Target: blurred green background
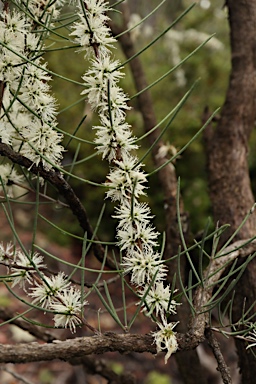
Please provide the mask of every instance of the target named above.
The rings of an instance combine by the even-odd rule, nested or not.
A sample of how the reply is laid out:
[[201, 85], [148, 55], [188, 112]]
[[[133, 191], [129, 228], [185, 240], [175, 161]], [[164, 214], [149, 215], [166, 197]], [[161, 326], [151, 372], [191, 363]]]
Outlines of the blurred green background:
[[[223, 6], [223, 0], [210, 1], [200, 0], [195, 6], [181, 21], [155, 44], [141, 55], [148, 82], [150, 83], [162, 75], [184, 58], [211, 35], [215, 34], [212, 39], [183, 65], [151, 89], [158, 122], [175, 107], [182, 97], [199, 78], [197, 86], [164, 137], [165, 142], [178, 149], [182, 148], [201, 127], [203, 112], [206, 106], [212, 112], [223, 104], [229, 79], [230, 63], [229, 31], [226, 10]], [[181, 177], [181, 190], [185, 205], [185, 209], [189, 212], [191, 229], [194, 234], [203, 229], [207, 219], [212, 213], [207, 188], [207, 180], [204, 147], [202, 137], [198, 137], [175, 163], [177, 175]], [[187, 0], [167, 0], [158, 11], [132, 32], [137, 49], [142, 48], [163, 30], [192, 3]], [[98, 123], [96, 114], [91, 112], [87, 102], [83, 101], [59, 114], [59, 128], [72, 134], [86, 113], [87, 117], [78, 131], [78, 136], [92, 142], [95, 133], [92, 127]], [[88, 67], [88, 60], [84, 58], [83, 52], [77, 53], [75, 49], [51, 52], [46, 55], [50, 69], [79, 82], [83, 81], [81, 77]], [[91, 222], [95, 225], [104, 200], [105, 188], [98, 188], [72, 178], [71, 183], [84, 204]], [[76, 166], [74, 172], [78, 176], [99, 183], [104, 183], [109, 168], [108, 163], [97, 156]], [[82, 87], [56, 78], [52, 83], [53, 92], [58, 100], [60, 111], [81, 98]], [[149, 179], [148, 199], [155, 217], [155, 224], [160, 231], [164, 230], [163, 213], [163, 199], [156, 174]], [[65, 155], [64, 164], [69, 164], [76, 155], [79, 161], [95, 153], [94, 144], [80, 143], [79, 153], [77, 153], [78, 141], [74, 140], [68, 146], [68, 150]], [[115, 235], [115, 220], [109, 218], [113, 212], [113, 203], [105, 201], [107, 205], [99, 231], [100, 238], [104, 240], [113, 240]], [[154, 8], [160, 0], [140, 1], [130, 0], [131, 23], [136, 23]], [[134, 135], [138, 137], [143, 134], [142, 120], [134, 98], [132, 102], [133, 109], [128, 112], [127, 119], [133, 127]], [[67, 222], [65, 213], [60, 210], [56, 213], [65, 228], [79, 234], [79, 228], [72, 218]], [[135, 92], [128, 65], [125, 69], [127, 75], [120, 84], [131, 97]], [[254, 151], [251, 149], [249, 158], [253, 182], [255, 180], [256, 159]], [[145, 161], [145, 168], [148, 173], [155, 168], [149, 155]], [[145, 138], [141, 143], [139, 155], [143, 155], [146, 150], [148, 143]], [[114, 53], [123, 62], [124, 57], [118, 46]], [[54, 41], [58, 47], [58, 38], [52, 36], [50, 44]], [[255, 134], [251, 141], [254, 149], [256, 139]], [[117, 13], [112, 14], [117, 21], [120, 17]], [[69, 138], [65, 137], [64, 144], [68, 144]], [[63, 28], [61, 32], [67, 35], [67, 30]], [[60, 242], [66, 242], [65, 238], [60, 238]]]

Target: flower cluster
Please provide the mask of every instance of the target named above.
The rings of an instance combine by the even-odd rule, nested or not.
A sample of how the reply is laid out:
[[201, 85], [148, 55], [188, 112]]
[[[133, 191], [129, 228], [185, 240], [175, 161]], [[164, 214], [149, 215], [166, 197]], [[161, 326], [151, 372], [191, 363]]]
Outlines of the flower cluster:
[[[26, 5], [27, 9], [27, 10], [33, 17], [35, 21], [41, 23], [45, 23], [51, 21], [55, 19], [59, 16], [60, 10], [65, 3], [67, 1], [63, 0], [56, 0], [52, 1], [46, 0], [29, 0]], [[19, 0], [18, 3], [22, 6], [24, 2], [23, 0]]]
[[107, 54], [109, 51], [109, 49], [115, 41], [110, 32], [106, 24], [109, 19], [106, 13], [108, 10], [108, 3], [103, 0], [92, 0], [88, 1], [80, 1], [78, 12], [79, 21], [74, 24], [74, 30], [71, 35], [75, 36], [75, 42], [81, 46], [81, 50], [85, 51], [85, 56], [90, 55], [93, 51], [97, 51], [97, 54]]
[[16, 183], [21, 183], [23, 180], [23, 176], [18, 174], [13, 166], [9, 164], [1, 164], [0, 167], [0, 189], [2, 188], [8, 196], [13, 197], [14, 193], [14, 190], [13, 185]]
[[246, 337], [246, 341], [247, 340], [249, 344], [247, 345], [246, 349], [254, 347], [256, 347], [256, 323], [254, 323], [254, 330], [253, 328], [251, 332], [249, 332], [249, 336]]
[[130, 108], [127, 104], [128, 97], [119, 85], [120, 79], [125, 75], [120, 71], [122, 67], [119, 61], [112, 59], [110, 49], [115, 40], [111, 35], [111, 31], [107, 24], [108, 18], [105, 13], [109, 10], [108, 3], [101, 0], [81, 0], [79, 6], [79, 21], [74, 25], [71, 37], [75, 36], [75, 42], [79, 43], [86, 57], [94, 55], [91, 59], [91, 66], [83, 77], [85, 88], [82, 94], [86, 94], [92, 109], [98, 113], [101, 125], [95, 126], [96, 132], [95, 142], [99, 153], [110, 162], [111, 168], [105, 184], [108, 188], [107, 197], [119, 203], [115, 210], [115, 216], [119, 221], [117, 232], [118, 244], [124, 253], [122, 264], [125, 273], [131, 273], [131, 282], [135, 284], [142, 299], [143, 311], [151, 315], [155, 309], [157, 316], [161, 317], [163, 324], [159, 323], [160, 331], [155, 334], [158, 350], [160, 350], [159, 346], [162, 342], [168, 350], [167, 358], [176, 348], [174, 332], [172, 332], [172, 344], [169, 336], [163, 336], [165, 328], [168, 334], [170, 326], [167, 322], [166, 315], [170, 313], [176, 313], [175, 309], [177, 304], [174, 300], [170, 300], [171, 293], [170, 286], [164, 287], [163, 281], [167, 273], [167, 269], [163, 262], [159, 253], [154, 250], [158, 245], [158, 234], [151, 223], [152, 216], [148, 204], [140, 202], [140, 197], [145, 194], [147, 175], [143, 170], [143, 166], [132, 153], [137, 147], [130, 125], [126, 121], [126, 112]]
[[54, 319], [55, 327], [69, 327], [71, 332], [75, 332], [77, 325], [82, 325], [83, 322], [81, 314], [84, 306], [89, 303], [85, 300], [81, 300], [81, 291], [73, 287], [63, 272], [60, 272], [56, 275], [47, 276], [44, 272], [47, 268], [43, 263], [43, 257], [36, 252], [26, 254], [20, 249], [15, 249], [12, 243], [8, 243], [5, 247], [2, 242], [0, 245], [0, 263], [6, 266], [8, 270], [8, 281], [12, 281], [12, 287], [19, 285], [27, 294], [33, 298], [32, 303], [54, 313]]
[[158, 353], [163, 350], [167, 348], [168, 352], [165, 356], [165, 363], [167, 363], [168, 359], [171, 355], [173, 353], [177, 351], [178, 347], [177, 339], [176, 338], [175, 333], [173, 330], [177, 324], [178, 323], [167, 323], [166, 319], [162, 319], [162, 323], [157, 323], [157, 324], [160, 329], [159, 331], [154, 332], [154, 336], [157, 349]]
[[1, 90], [0, 115], [0, 138], [2, 142], [11, 146], [16, 151], [30, 159], [36, 165], [42, 164], [47, 170], [59, 163], [62, 158], [63, 148], [60, 144], [63, 136], [56, 131], [57, 122], [56, 117], [57, 113], [56, 102], [50, 91], [49, 80], [51, 79], [47, 71], [46, 65], [38, 53], [43, 47], [42, 38], [45, 37], [42, 26], [44, 22], [48, 28], [52, 19], [57, 13], [57, 5], [61, 5], [64, 1], [49, 2], [50, 1], [31, 1], [27, 2], [19, 1], [19, 8], [25, 10], [18, 12], [14, 9], [9, 9], [7, 5], [0, 15], [0, 86]]

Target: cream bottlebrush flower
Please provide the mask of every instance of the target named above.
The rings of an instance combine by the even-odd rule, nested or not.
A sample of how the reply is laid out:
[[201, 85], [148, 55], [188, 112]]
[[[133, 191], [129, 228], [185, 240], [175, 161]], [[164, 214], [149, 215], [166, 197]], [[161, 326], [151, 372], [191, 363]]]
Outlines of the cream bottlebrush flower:
[[99, 105], [99, 113], [108, 114], [110, 109], [111, 117], [114, 119], [118, 119], [125, 118], [125, 110], [127, 110], [131, 109], [128, 105], [127, 103], [129, 99], [125, 94], [122, 89], [122, 88], [115, 86], [110, 85], [108, 93], [108, 98], [107, 102], [101, 104], [103, 105]]
[[22, 103], [25, 107], [27, 109], [27, 113], [30, 113], [30, 110], [32, 110], [32, 116], [34, 116], [38, 119], [45, 123], [54, 124], [56, 125], [56, 120], [55, 118], [57, 114], [56, 109], [57, 109], [56, 105], [56, 101], [54, 97], [44, 91], [47, 85], [43, 83], [39, 85], [35, 83], [28, 86], [26, 90], [23, 87], [23, 91], [19, 97]]
[[128, 228], [132, 225], [139, 223], [143, 223], [148, 224], [153, 217], [154, 217], [151, 213], [150, 207], [145, 203], [140, 203], [134, 200], [132, 206], [129, 201], [124, 201], [120, 206], [115, 208], [116, 214], [117, 215], [113, 215], [113, 217], [118, 219], [119, 220], [118, 227], [121, 228]]
[[85, 80], [85, 86], [88, 82], [88, 86], [90, 86], [90, 82], [93, 78], [97, 77], [99, 82], [100, 80], [105, 86], [108, 81], [113, 84], [117, 84], [120, 79], [124, 77], [124, 73], [119, 70], [124, 67], [120, 67], [120, 60], [114, 60], [108, 55], [101, 55], [95, 59], [91, 59], [91, 66], [82, 78]]
[[142, 184], [147, 182], [146, 174], [141, 170], [141, 165], [137, 165], [138, 159], [130, 155], [124, 155], [121, 161], [115, 160], [116, 168], [112, 168], [112, 169], [107, 177], [107, 181], [105, 185], [110, 188], [106, 195], [114, 201], [118, 200], [123, 203], [126, 199], [130, 199], [132, 195], [137, 199], [140, 195], [145, 195], [144, 188], [146, 187]]
[[95, 54], [94, 48], [96, 47], [98, 53], [108, 53], [116, 39], [112, 37], [110, 28], [106, 25], [106, 21], [109, 19], [106, 13], [109, 10], [108, 3], [101, 0], [96, 1], [88, 0], [83, 2], [83, 8], [80, 3], [78, 7], [79, 11], [78, 16], [80, 20], [73, 25], [73, 31], [70, 35], [75, 37], [74, 41], [82, 47], [81, 50], [85, 50], [85, 57], [89, 55], [94, 52]]
[[70, 285], [70, 283], [63, 272], [59, 272], [56, 276], [52, 275], [49, 277], [44, 275], [41, 283], [35, 281], [35, 287], [30, 288], [29, 296], [33, 297], [33, 303], [37, 303], [41, 305], [41, 306], [45, 308], [49, 308], [51, 304], [56, 303], [56, 296], [61, 292], [65, 291]]
[[137, 250], [133, 249], [133, 252], [123, 258], [122, 262], [122, 266], [124, 269], [124, 273], [131, 273], [131, 282], [139, 286], [146, 284], [149, 284], [154, 277], [155, 283], [158, 283], [166, 277], [166, 271], [167, 269], [160, 257], [159, 253], [154, 253], [153, 248], [148, 248], [143, 250], [137, 249]]
[[[19, 98], [22, 104], [29, 110], [34, 111], [38, 118], [46, 122], [53, 122], [57, 114], [56, 109], [57, 109], [56, 102], [55, 98], [49, 94], [50, 86], [45, 82], [51, 78], [44, 73], [45, 64], [39, 69], [32, 65], [34, 64], [29, 64], [24, 72], [23, 77], [22, 83], [20, 89], [20, 93]], [[41, 65], [41, 60], [35, 61], [35, 65]], [[34, 70], [31, 69], [34, 67]]]
[[17, 12], [14, 10], [10, 13], [9, 10], [1, 12], [0, 19], [0, 36], [1, 42], [9, 46], [13, 49], [19, 51], [24, 49], [24, 34], [29, 24], [22, 14]]
[[25, 48], [25, 37], [27, 29], [28, 24], [24, 17], [20, 14], [14, 11], [12, 12], [3, 11], [0, 16], [0, 39], [1, 43], [0, 50], [0, 80], [6, 82], [13, 85], [13, 82], [17, 82], [22, 72], [22, 65], [23, 61], [20, 55], [23, 55]]
[[154, 342], [156, 343], [157, 350], [157, 354], [158, 353], [167, 349], [167, 352], [165, 356], [165, 364], [166, 364], [171, 354], [176, 352], [178, 348], [178, 345], [177, 340], [175, 334], [176, 334], [173, 330], [178, 323], [179, 322], [173, 323], [174, 322], [168, 323], [167, 324], [167, 320], [168, 319], [164, 318], [162, 319], [163, 323], [158, 323], [157, 321], [157, 325], [161, 329], [153, 333], [154, 338]]
[[102, 18], [103, 21], [105, 21], [109, 19], [106, 15], [105, 17], [105, 13], [109, 11], [108, 2], [107, 2], [104, 0], [84, 0], [84, 3], [86, 3], [87, 10], [96, 17], [98, 17]]
[[8, 196], [13, 197], [14, 192], [13, 189], [13, 184], [16, 183], [20, 183], [24, 182], [24, 178], [22, 175], [18, 175], [16, 171], [11, 164], [1, 164], [0, 167], [0, 192], [4, 189]]
[[149, 288], [147, 285], [139, 292], [139, 296], [142, 297], [146, 294], [146, 296], [142, 305], [143, 308], [143, 312], [147, 312], [147, 316], [149, 316], [155, 311], [157, 317], [160, 314], [162, 318], [165, 312], [166, 313], [176, 314], [176, 308], [179, 304], [174, 301], [176, 300], [170, 300], [171, 293], [170, 291], [170, 287], [168, 284], [165, 288], [163, 281], [159, 281]]
[[8, 84], [12, 84], [13, 82], [17, 83], [17, 82], [20, 77], [22, 72], [21, 61], [20, 57], [19, 57], [15, 54], [7, 49], [3, 49], [0, 53], [0, 81], [7, 82]]
[[25, 36], [27, 32], [28, 23], [27, 22], [23, 15], [14, 11], [12, 12], [2, 11], [0, 17], [0, 39], [1, 43], [0, 50], [0, 80], [6, 82], [12, 83], [17, 80], [20, 76], [22, 72], [22, 67], [23, 59], [18, 55], [23, 55], [25, 48]]
[[256, 329], [253, 329], [251, 333], [250, 331], [248, 338], [247, 336], [246, 339], [249, 343], [249, 345], [247, 345], [246, 349], [254, 347], [256, 347]]
[[0, 30], [3, 22], [5, 29], [14, 32], [12, 33], [19, 32], [23, 33], [24, 29], [28, 26], [28, 22], [27, 21], [21, 13], [17, 12], [14, 10], [10, 13], [8, 9], [8, 11], [4, 10], [1, 14], [0, 16], [3, 21], [0, 21]]
[[81, 292], [73, 287], [70, 288], [65, 290], [57, 295], [57, 299], [56, 302], [51, 304], [50, 307], [53, 310], [57, 312], [54, 316], [55, 327], [65, 327], [66, 329], [68, 326], [73, 334], [76, 330], [76, 325], [82, 325], [82, 320], [80, 316], [82, 308], [89, 303], [85, 300], [81, 303]]
[[156, 246], [158, 245], [157, 240], [159, 234], [154, 227], [145, 223], [138, 223], [135, 225], [131, 224], [130, 226], [123, 229], [118, 229], [117, 233], [117, 237], [119, 240], [118, 244], [122, 251], [126, 249], [128, 253], [132, 253], [133, 249], [136, 244], [141, 244], [145, 249]]
[[49, 20], [55, 19], [59, 16], [60, 10], [60, 8], [64, 5], [66, 1], [64, 0], [58, 0], [54, 1], [46, 0], [31, 0], [27, 1], [24, 5], [24, 1], [19, 0], [20, 6], [25, 10], [31, 14], [37, 21], [38, 19], [40, 23], [45, 22], [49, 25]]
[[[105, 55], [101, 55], [96, 59], [92, 61], [92, 65], [90, 69], [82, 76], [86, 89], [81, 92], [81, 94], [86, 94], [89, 102], [93, 110], [101, 109], [105, 106], [108, 106], [108, 83], [110, 88], [110, 99], [113, 93], [113, 97], [118, 92], [112, 89], [116, 88], [119, 81], [124, 75], [120, 70], [116, 70], [114, 69], [120, 66], [120, 62], [117, 60], [112, 60], [109, 56]], [[118, 104], [124, 109], [128, 108], [126, 104], [128, 97], [123, 93], [122, 89], [118, 88], [119, 94], [119, 99]]]
[[125, 122], [122, 118], [112, 118], [111, 120], [107, 117], [101, 115], [101, 120], [102, 126], [94, 126], [93, 129], [97, 129], [96, 138], [94, 141], [97, 145], [97, 149], [99, 153], [102, 153], [102, 157], [107, 159], [110, 162], [116, 158], [116, 153], [118, 152], [121, 158], [129, 155], [130, 151], [137, 149], [138, 147], [134, 142], [135, 138], [133, 137], [130, 129], [130, 125]]
[[[22, 155], [28, 158], [35, 164], [38, 166], [41, 162], [46, 169], [51, 169], [55, 164], [58, 165], [62, 158], [62, 153], [64, 149], [60, 144], [62, 140], [62, 135], [56, 131], [51, 128], [47, 123], [41, 125], [40, 120], [31, 122], [30, 126], [19, 130], [20, 139], [17, 135], [17, 140], [14, 146], [13, 146], [15, 150], [19, 151]], [[24, 141], [23, 144], [20, 149], [20, 140]]]
[[[3, 110], [7, 111], [6, 116], [2, 113], [0, 125], [0, 139], [5, 143], [13, 146], [13, 149], [26, 156], [36, 164], [42, 163], [48, 169], [59, 164], [62, 157], [63, 147], [59, 145], [63, 137], [53, 129], [57, 125], [56, 118], [56, 102], [49, 92], [50, 88], [48, 84], [50, 77], [46, 73], [46, 64], [43, 64], [41, 58], [34, 60], [33, 64], [24, 62], [19, 56], [5, 48], [0, 49], [0, 79], [7, 84], [4, 90], [3, 99]], [[2, 18], [0, 26], [0, 33], [5, 37], [7, 42], [11, 39], [17, 43], [10, 42], [10, 49], [12, 44], [16, 44], [15, 50], [23, 56], [31, 58], [33, 51], [30, 51], [29, 47], [38, 48], [40, 37], [34, 37], [35, 34], [31, 32], [32, 28], [32, 20], [25, 18], [17, 13], [10, 11], [7, 16]], [[29, 7], [40, 6], [43, 13], [43, 8], [49, 6], [49, 1], [33, 1], [29, 2]], [[25, 5], [20, 4], [22, 9]]]
[[[4, 92], [3, 101], [3, 109], [8, 112], [8, 117], [3, 110], [3, 114], [0, 117], [0, 137], [3, 143], [10, 145], [13, 145], [19, 131], [25, 127], [29, 127], [31, 125], [33, 117], [32, 115], [27, 113], [27, 112], [24, 108], [17, 100], [13, 101], [13, 97], [9, 90], [9, 85], [7, 84]], [[20, 147], [20, 138], [18, 134], [19, 144]]]
[[40, 59], [35, 59], [32, 65], [32, 63], [27, 63], [25, 69], [25, 71], [23, 71], [22, 83], [20, 85], [20, 91], [23, 93], [28, 92], [31, 87], [40, 88], [40, 91], [45, 93], [49, 91], [50, 87], [47, 82], [51, 80], [50, 76], [47, 72], [47, 67], [46, 63], [42, 63]]
[[[0, 244], [0, 261], [4, 262], [8, 264], [10, 263], [10, 264], [14, 262], [15, 260], [15, 251], [12, 243], [10, 242], [6, 244], [8, 245], [5, 246], [2, 241]], [[1, 170], [0, 172], [1, 174]]]
[[[6, 121], [7, 119], [6, 117], [2, 116], [0, 119], [0, 136], [1, 142], [6, 144], [11, 146], [13, 138], [15, 136], [16, 132], [13, 126], [10, 122]], [[1, 175], [3, 176], [2, 173]]]
[[43, 263], [43, 257], [36, 252], [32, 254], [26, 255], [19, 249], [16, 253], [16, 260], [14, 265], [12, 265], [11, 270], [13, 272], [10, 276], [12, 279], [12, 288], [18, 284], [25, 290], [25, 283], [27, 282], [32, 285], [33, 279], [33, 274], [37, 272], [37, 269], [43, 269], [47, 267]]

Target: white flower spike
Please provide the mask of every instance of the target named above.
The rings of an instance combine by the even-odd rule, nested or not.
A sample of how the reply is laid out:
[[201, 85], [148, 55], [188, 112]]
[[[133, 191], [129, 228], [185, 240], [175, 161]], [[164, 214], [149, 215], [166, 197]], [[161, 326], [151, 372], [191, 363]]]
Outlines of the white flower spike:
[[167, 364], [167, 362], [172, 353], [176, 352], [178, 348], [178, 345], [177, 340], [175, 334], [176, 334], [173, 330], [178, 323], [179, 322], [173, 323], [174, 322], [168, 323], [166, 319], [167, 318], [162, 318], [162, 323], [157, 323], [157, 325], [161, 329], [153, 333], [154, 339], [157, 349], [157, 353], [158, 353], [167, 349], [167, 352], [165, 356], [165, 364]]
[[57, 312], [54, 316], [55, 327], [62, 327], [66, 328], [69, 327], [72, 333], [75, 333], [77, 325], [82, 325], [82, 320], [80, 316], [82, 308], [89, 303], [85, 300], [81, 303], [81, 291], [72, 287], [69, 289], [67, 289], [57, 295], [57, 298], [56, 302], [51, 304], [50, 307], [53, 310]]

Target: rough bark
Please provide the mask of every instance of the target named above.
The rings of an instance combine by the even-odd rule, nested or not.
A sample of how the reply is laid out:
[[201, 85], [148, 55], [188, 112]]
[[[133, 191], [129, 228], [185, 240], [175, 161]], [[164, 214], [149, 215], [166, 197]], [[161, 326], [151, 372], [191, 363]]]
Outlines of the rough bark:
[[[207, 130], [205, 134], [206, 149], [208, 161], [209, 188], [214, 218], [219, 221], [220, 225], [228, 223], [231, 227], [224, 233], [227, 239], [239, 225], [255, 202], [251, 189], [247, 157], [248, 153], [248, 140], [254, 125], [256, 114], [256, 70], [255, 66], [256, 52], [256, 40], [255, 36], [256, 26], [256, 2], [248, 0], [229, 0], [227, 4], [229, 8], [229, 16], [232, 59], [232, 69], [225, 103], [222, 109], [221, 116], [216, 128]], [[247, 238], [255, 233], [256, 221], [256, 216], [254, 213], [237, 235], [237, 239]]]
[[[215, 221], [221, 224], [227, 223], [231, 226], [224, 234], [222, 241], [226, 240], [237, 228], [253, 205], [255, 201], [251, 189], [247, 158], [248, 152], [248, 141], [255, 122], [256, 112], [256, 0], [227, 0], [226, 4], [229, 12], [230, 35], [232, 67], [226, 99], [222, 110], [220, 119], [214, 130], [211, 126], [205, 133], [206, 151], [208, 158], [209, 189]], [[236, 297], [233, 309], [233, 320], [237, 321], [241, 317], [245, 298], [247, 308], [256, 301], [256, 260], [253, 260], [243, 275], [236, 288]], [[239, 358], [239, 364], [242, 375], [242, 384], [255, 384], [256, 369], [255, 358], [252, 353], [245, 350], [244, 342], [236, 340]], [[256, 232], [256, 216], [254, 212], [237, 235], [235, 239], [242, 239], [255, 236]], [[256, 313], [256, 307], [252, 310]]]
[[231, 378], [230, 371], [225, 362], [222, 354], [220, 348], [219, 344], [213, 333], [209, 327], [205, 332], [206, 337], [211, 348], [216, 359], [218, 364], [218, 368], [217, 369], [221, 374], [223, 381], [224, 384], [231, 384], [232, 382]]

